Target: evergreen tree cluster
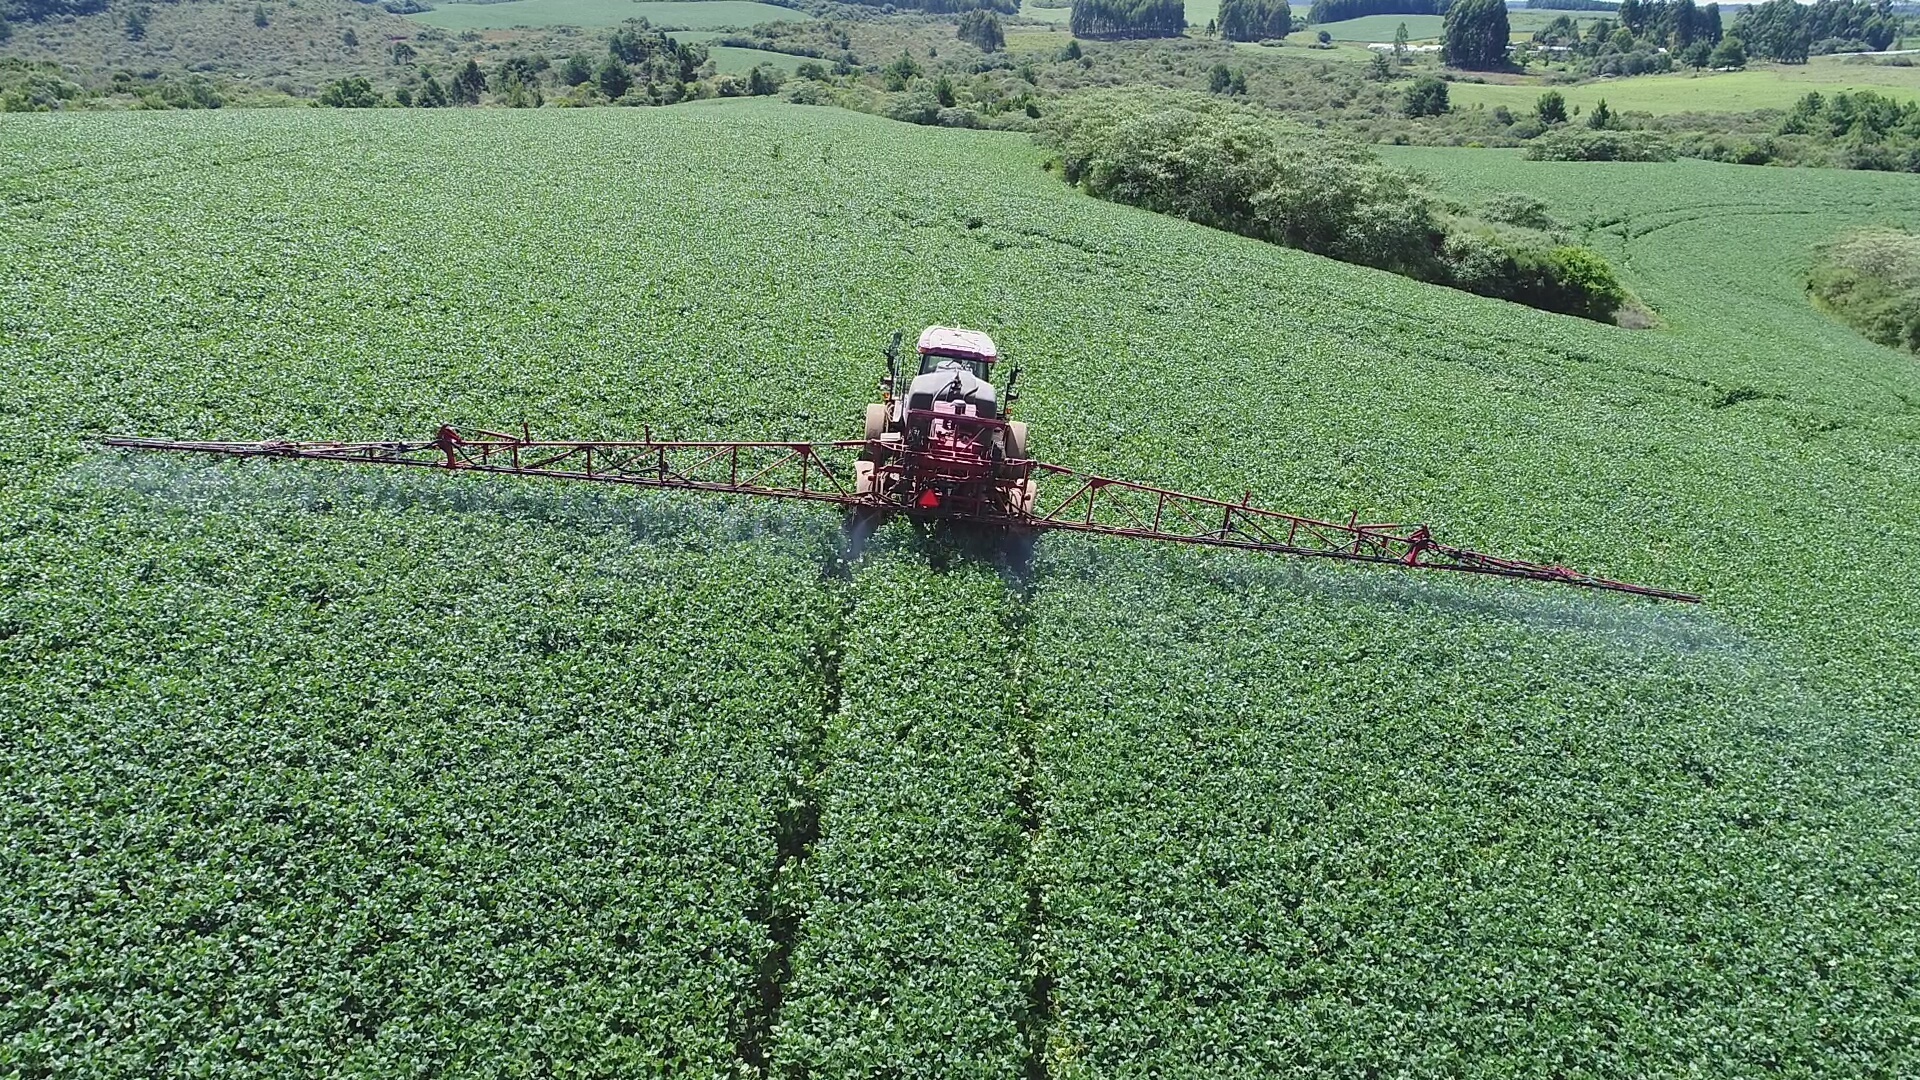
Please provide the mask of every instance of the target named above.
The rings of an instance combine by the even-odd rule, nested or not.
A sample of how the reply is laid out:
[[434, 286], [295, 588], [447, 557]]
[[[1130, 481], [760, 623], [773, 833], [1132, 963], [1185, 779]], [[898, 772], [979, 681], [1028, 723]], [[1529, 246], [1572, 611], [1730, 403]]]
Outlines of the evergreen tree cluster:
[[988, 9], [976, 9], [963, 14], [959, 20], [957, 34], [960, 40], [973, 44], [984, 52], [993, 53], [1005, 46], [1004, 28], [999, 13]]
[[1507, 66], [1510, 25], [1504, 0], [1457, 0], [1447, 11], [1443, 25], [1442, 60], [1455, 67], [1476, 70], [1496, 70]]
[[1718, 3], [1698, 7], [1693, 0], [1622, 0], [1619, 6], [1619, 23], [1637, 39], [1649, 39], [1671, 49], [1684, 49], [1700, 39], [1716, 45], [1721, 39], [1723, 33]]
[[1070, 31], [1076, 37], [1120, 37], [1131, 38], [1180, 36], [1186, 29], [1183, 0], [1074, 0], [1070, 16]]
[[1291, 32], [1292, 27], [1290, 6], [1286, 0], [1221, 0], [1217, 22], [1219, 34], [1229, 41], [1255, 41], [1284, 38]]
[[1309, 12], [1309, 23], [1322, 24], [1381, 14], [1445, 14], [1450, 0], [1315, 0]]
[[1792, 0], [1771, 0], [1745, 9], [1728, 33], [1741, 39], [1749, 54], [1781, 63], [1805, 63], [1810, 55], [1840, 52], [1885, 50], [1900, 34], [1901, 20], [1887, 0], [1820, 0], [1807, 6]]
[[[1698, 7], [1692, 0], [1630, 0], [1621, 6], [1621, 21], [1602, 18], [1582, 25], [1571, 16], [1559, 16], [1532, 36], [1532, 44], [1574, 62], [1576, 69], [1591, 75], [1632, 75], [1670, 71], [1678, 60], [1696, 68], [1707, 66], [1723, 40], [1722, 17], [1717, 2]], [[1723, 51], [1716, 66], [1742, 66], [1745, 58], [1732, 59]]]

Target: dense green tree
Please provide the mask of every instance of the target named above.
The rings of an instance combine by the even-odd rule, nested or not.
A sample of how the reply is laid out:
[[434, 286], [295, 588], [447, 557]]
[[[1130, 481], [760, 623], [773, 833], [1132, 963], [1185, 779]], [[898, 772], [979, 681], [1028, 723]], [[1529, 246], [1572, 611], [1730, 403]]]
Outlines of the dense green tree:
[[253, 21], [255, 26], [263, 28], [269, 26], [269, 19], [268, 14], [263, 4], [256, 3], [253, 12]]
[[1614, 116], [1605, 99], [1601, 98], [1588, 116], [1587, 127], [1596, 130], [1604, 130], [1613, 125]]
[[1709, 64], [1713, 50], [1713, 46], [1705, 40], [1698, 40], [1689, 45], [1682, 55], [1683, 62], [1688, 66], [1697, 70], [1706, 68]]
[[1404, 65], [1410, 62], [1410, 34], [1407, 24], [1403, 21], [1397, 25], [1393, 42], [1393, 58], [1398, 63]]
[[416, 51], [410, 46], [404, 42], [395, 42], [390, 50], [390, 56], [392, 64], [404, 66], [409, 65], [418, 57]]
[[610, 100], [617, 100], [625, 96], [632, 86], [632, 79], [624, 62], [616, 55], [610, 53], [595, 74], [595, 82], [599, 92]]
[[1710, 66], [1716, 69], [1730, 68], [1735, 69], [1744, 68], [1747, 62], [1747, 55], [1743, 42], [1738, 37], [1728, 36], [1714, 50], [1709, 60]]
[[1510, 34], [1509, 20], [1504, 0], [1458, 0], [1447, 11], [1443, 26], [1442, 60], [1451, 66], [1473, 70], [1495, 70], [1508, 66], [1507, 50]]
[[1387, 54], [1375, 50], [1370, 57], [1367, 69], [1367, 78], [1374, 81], [1387, 81], [1393, 78], [1393, 66]]
[[1552, 125], [1566, 123], [1568, 115], [1564, 96], [1557, 91], [1547, 91], [1540, 96], [1536, 105], [1536, 114], [1541, 124]]
[[450, 84], [450, 98], [455, 105], [477, 105], [486, 88], [486, 80], [476, 61], [469, 59], [464, 67], [455, 75]]
[[1290, 6], [1285, 0], [1220, 0], [1218, 23], [1220, 35], [1230, 41], [1255, 41], [1284, 38], [1292, 30]]
[[1413, 14], [1442, 14], [1447, 10], [1448, 0], [1317, 0], [1311, 7], [1307, 21], [1314, 24], [1327, 24], [1372, 15]]
[[746, 82], [746, 93], [750, 96], [768, 96], [776, 92], [780, 84], [778, 77], [768, 64], [758, 64], [749, 72]]
[[576, 53], [568, 57], [559, 70], [558, 77], [561, 84], [569, 87], [582, 85], [593, 80], [594, 74], [590, 60], [585, 55]]
[[923, 75], [925, 71], [908, 52], [903, 51], [901, 55], [882, 69], [883, 83], [888, 90], [897, 92], [906, 89], [912, 80]]
[[960, 40], [965, 41], [989, 53], [998, 51], [1005, 46], [1004, 28], [999, 13], [983, 9], [976, 9], [965, 13], [959, 19], [957, 35]]
[[1176, 37], [1185, 33], [1184, 0], [1073, 0], [1069, 22], [1071, 33], [1076, 37]]
[[1448, 87], [1446, 82], [1436, 77], [1429, 75], [1418, 78], [1407, 91], [1403, 103], [1403, 113], [1409, 117], [1437, 116], [1446, 113], [1450, 108]]
[[415, 100], [416, 106], [426, 108], [447, 107], [450, 103], [450, 96], [442, 84], [431, 74], [426, 74], [422, 87]]
[[319, 105], [332, 108], [374, 108], [380, 106], [381, 98], [365, 77], [354, 76], [337, 80], [329, 84], [319, 96]]
[[1215, 63], [1209, 71], [1209, 91], [1217, 94], [1226, 92], [1231, 82], [1231, 72], [1225, 63]]
[[944, 108], [953, 107], [956, 103], [955, 89], [951, 77], [944, 72], [934, 81], [934, 96], [939, 105]]
[[129, 9], [123, 21], [124, 32], [128, 39], [137, 42], [145, 39], [147, 32], [151, 9], [142, 3]]

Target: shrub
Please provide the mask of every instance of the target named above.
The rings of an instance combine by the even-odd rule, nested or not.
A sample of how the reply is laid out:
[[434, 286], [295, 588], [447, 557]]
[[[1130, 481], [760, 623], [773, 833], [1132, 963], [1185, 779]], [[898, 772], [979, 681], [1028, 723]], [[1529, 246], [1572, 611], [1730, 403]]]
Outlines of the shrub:
[[354, 76], [337, 80], [327, 86], [319, 96], [318, 105], [334, 108], [374, 108], [380, 106], [381, 98], [365, 77]]
[[1674, 160], [1677, 155], [1673, 146], [1665, 137], [1653, 132], [1644, 131], [1588, 130], [1550, 132], [1528, 144], [1524, 156], [1530, 160], [1649, 162]]
[[1852, 233], [1822, 247], [1808, 279], [1808, 290], [1817, 306], [1832, 313], [1876, 343], [1920, 353], [1920, 236], [1887, 229], [1872, 229]]
[[1434, 76], [1421, 76], [1406, 92], [1402, 107], [1403, 113], [1409, 117], [1440, 116], [1449, 110], [1448, 86], [1444, 81]]

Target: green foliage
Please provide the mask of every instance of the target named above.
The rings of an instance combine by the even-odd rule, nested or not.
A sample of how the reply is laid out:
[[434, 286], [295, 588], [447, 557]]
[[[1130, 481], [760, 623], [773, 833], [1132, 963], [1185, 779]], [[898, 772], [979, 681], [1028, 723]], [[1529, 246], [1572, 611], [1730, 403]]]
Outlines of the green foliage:
[[624, 96], [632, 86], [632, 80], [626, 66], [618, 56], [609, 54], [603, 61], [595, 75], [595, 84], [600, 93], [610, 100], [616, 100]]
[[1806, 285], [1815, 302], [1876, 343], [1920, 354], [1920, 235], [1887, 229], [1869, 229], [1854, 232], [1821, 247]]
[[1567, 121], [1568, 115], [1564, 96], [1558, 92], [1549, 90], [1540, 96], [1536, 105], [1536, 114], [1540, 122], [1547, 125], [1562, 124]]
[[[1252, 113], [1188, 95], [1110, 92], [1069, 99], [1050, 119], [1051, 138], [1061, 157], [1064, 176], [1093, 194], [1299, 249], [1580, 317], [1607, 320], [1627, 297], [1602, 259], [1543, 234], [1510, 228], [1499, 229], [1464, 216], [1450, 223], [1411, 176], [1385, 167], [1359, 147]], [[1508, 201], [1494, 207], [1510, 219], [1540, 222], [1545, 210]]]
[[253, 12], [253, 21], [255, 26], [263, 28], [269, 26], [269, 18], [266, 10], [264, 4], [256, 3]]
[[1446, 11], [1443, 30], [1442, 60], [1451, 66], [1479, 70], [1498, 70], [1508, 66], [1507, 50], [1510, 34], [1505, 0], [1456, 0]]
[[1659, 133], [1648, 131], [1596, 130], [1589, 128], [1551, 132], [1528, 143], [1525, 152], [1527, 159], [1546, 161], [1595, 161], [1628, 162], [1671, 161], [1678, 155], [1672, 143]]
[[999, 13], [989, 10], [978, 9], [964, 13], [958, 20], [957, 37], [991, 54], [1005, 47], [1004, 29]]
[[337, 80], [326, 87], [317, 100], [320, 106], [332, 108], [377, 108], [381, 103], [381, 96], [365, 78], [356, 76]]
[[1394, 14], [1437, 15], [1445, 14], [1451, 0], [1315, 0], [1309, 11], [1308, 22], [1315, 24], [1339, 22], [1373, 15]]
[[1074, 0], [1069, 21], [1071, 33], [1076, 37], [1100, 38], [1105, 37], [1131, 38], [1180, 36], [1186, 28], [1183, 0]]
[[1218, 29], [1221, 36], [1230, 41], [1255, 41], [1284, 38], [1292, 31], [1291, 8], [1285, 0], [1221, 0], [1218, 12]]
[[782, 1076], [1019, 1076], [1025, 1053], [1021, 1019], [1029, 998], [1023, 962], [1032, 932], [1022, 874], [1028, 844], [1020, 811], [1022, 759], [1013, 747], [1024, 735], [1002, 671], [1019, 646], [1019, 601], [989, 566], [961, 564], [943, 573], [928, 572], [926, 554], [909, 549], [873, 551], [854, 582], [840, 677], [845, 694], [826, 724], [821, 776], [820, 836], [793, 897], [801, 925], [772, 1054]]
[[1756, 57], [1783, 63], [1806, 63], [1818, 43], [1823, 51], [1885, 50], [1900, 33], [1900, 21], [1887, 4], [1860, 0], [1822, 0], [1804, 5], [1792, 0], [1768, 0], [1744, 8], [1728, 33], [1740, 38]]
[[450, 81], [449, 92], [451, 102], [456, 105], [477, 105], [487, 87], [486, 80], [476, 61], [469, 59]]
[[1745, 67], [1747, 60], [1746, 50], [1740, 38], [1728, 36], [1711, 52], [1709, 59], [1709, 66], [1716, 69], [1732, 69], [1737, 70]]
[[1596, 104], [1594, 108], [1588, 115], [1586, 125], [1590, 130], [1603, 130], [1614, 126], [1614, 116], [1603, 97]]
[[1409, 117], [1440, 116], [1449, 110], [1449, 93], [1447, 83], [1437, 77], [1429, 75], [1416, 79], [1406, 92], [1402, 104], [1403, 114]]

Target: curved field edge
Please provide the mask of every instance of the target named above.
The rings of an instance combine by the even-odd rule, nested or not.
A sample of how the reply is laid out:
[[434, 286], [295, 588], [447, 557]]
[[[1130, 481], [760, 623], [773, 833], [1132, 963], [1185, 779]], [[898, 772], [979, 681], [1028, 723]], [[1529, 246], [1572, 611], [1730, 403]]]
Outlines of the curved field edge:
[[[1796, 325], [1765, 300], [1768, 229], [1688, 278], [1679, 253], [1646, 243], [1704, 225], [1658, 225], [1693, 203], [1768, 204], [1786, 170], [1644, 173], [1615, 197], [1638, 222], [1595, 221], [1637, 249], [1628, 271], [1665, 288], [1669, 329], [1630, 334], [1436, 290], [1083, 198], [1039, 170], [1039, 152], [1015, 137], [907, 128], [850, 113], [732, 103], [644, 113], [24, 118], [1, 153], [0, 278], [0, 509], [16, 527], [0, 542], [13, 705], [5, 777], [21, 793], [22, 833], [46, 845], [8, 901], [40, 934], [134, 935], [150, 981], [94, 999], [13, 997], [9, 1045], [48, 1054], [97, 1036], [88, 1018], [151, 1003], [192, 1021], [127, 1043], [98, 1070], [134, 1072], [189, 1031], [268, 1031], [283, 1071], [454, 1061], [445, 1033], [364, 1024], [333, 1036], [337, 987], [299, 1013], [227, 1011], [287, 982], [271, 961], [350, 940], [311, 931], [255, 949], [245, 983], [191, 977], [233, 932], [266, 923], [258, 901], [228, 924], [171, 912], [219, 906], [223, 888], [180, 851], [116, 846], [143, 791], [247, 795], [228, 826], [186, 815], [185, 839], [272, 821], [259, 768], [215, 774], [224, 741], [267, 763], [275, 730], [321, 739], [336, 713], [367, 735], [288, 783], [325, 794], [361, 773], [373, 809], [505, 775], [527, 820], [563, 839], [686, 799], [672, 783], [580, 821], [518, 772], [557, 768], [551, 726], [604, 709], [621, 729], [564, 744], [583, 768], [619, 770], [630, 739], [676, 727], [668, 685], [731, 727], [741, 715], [699, 665], [772, 665], [760, 688], [815, 725], [826, 687], [810, 666], [842, 603], [817, 515], [744, 515], [749, 524], [640, 530], [540, 509], [519, 487], [447, 483], [473, 501], [419, 506], [355, 485], [287, 511], [231, 498], [146, 496], [84, 441], [104, 430], [233, 437], [424, 435], [442, 421], [567, 433], [816, 438], [847, 431], [871, 390], [882, 331], [937, 321], [987, 325], [1022, 364], [1036, 446], [1049, 459], [1310, 512], [1432, 522], [1443, 539], [1708, 593], [1700, 634], [1749, 651], [1739, 663], [1667, 657], [1638, 640], [1555, 635], [1643, 609], [1609, 600], [1210, 556], [1149, 558], [1100, 544], [1086, 566], [1044, 541], [1029, 632], [1052, 677], [1013, 680], [1052, 719], [1032, 735], [1042, 910], [1032, 964], [1057, 982], [1042, 1044], [1063, 1073], [1123, 1071], [1154, 1039], [1208, 1061], [1236, 1032], [1158, 1011], [1097, 1032], [1126, 1005], [1088, 973], [1115, 972], [1215, 1017], [1236, 1000], [1263, 1016], [1298, 990], [1322, 1019], [1255, 1063], [1330, 1069], [1384, 1052], [1383, 1008], [1409, 1017], [1407, 1031], [1458, 1035], [1465, 1067], [1663, 1062], [1699, 1043], [1678, 1009], [1750, 1020], [1730, 988], [1742, 984], [1789, 1066], [1837, 1072], [1911, 1060], [1911, 732], [1916, 613], [1899, 579], [1860, 552], [1912, 548], [1916, 377], [1879, 348]], [[344, 980], [390, 972], [405, 992], [380, 1004], [407, 1018], [439, 1015], [512, 1061], [536, 1035], [503, 1019], [511, 1007], [578, 1017], [614, 990], [528, 981], [553, 959], [535, 946], [462, 937], [502, 923], [465, 899], [471, 864], [382, 854], [365, 865], [431, 883], [386, 908], [406, 912], [454, 890], [457, 953], [428, 924], [329, 959]], [[615, 1045], [729, 1069], [742, 1052], [722, 1013], [764, 1001], [765, 896], [710, 871], [717, 851], [771, 871], [791, 768], [759, 729], [740, 735], [770, 775], [722, 770], [739, 834], [695, 853], [709, 871], [633, 870], [644, 879], [714, 882], [691, 940], [728, 944], [717, 1005], [677, 998]], [[1366, 982], [1354, 956], [1405, 958], [1422, 934], [1469, 971], [1515, 971], [1492, 1016], [1540, 1000], [1560, 1022], [1506, 1032], [1464, 1028], [1439, 990]], [[1339, 842], [1356, 867], [1310, 926], [1299, 902], [1248, 921], [1247, 888], [1312, 880], [1300, 845]], [[419, 721], [435, 685], [377, 658], [421, 628], [464, 710], [505, 724], [497, 749], [470, 720]], [[1306, 986], [1232, 937], [1253, 926], [1265, 942], [1365, 940]], [[1605, 931], [1588, 967], [1597, 997], [1565, 993], [1517, 950]], [[1913, 221], [1902, 187], [1851, 175], [1830, 222]], [[1192, 907], [1192, 919], [1128, 953], [1110, 898], [1130, 879], [1155, 913]], [[708, 641], [651, 675], [578, 654], [603, 618], [650, 644], [621, 665]], [[1328, 787], [1335, 762], [1380, 790], [1354, 807], [1298, 805], [1275, 786], [1290, 777]], [[566, 853], [554, 880], [508, 877], [508, 892], [562, 923], [580, 914], [551, 900], [595, 864]], [[483, 815], [484, 829], [426, 815], [487, 860], [510, 861], [529, 826]], [[93, 907], [67, 909], [57, 839], [97, 846]], [[1727, 848], [1733, 861], [1708, 880], [1690, 855], [1637, 882], [1629, 866], [1669, 856], [1676, 835]], [[321, 667], [350, 694], [275, 704], [287, 664]], [[49, 947], [7, 977], [24, 989], [64, 971], [119, 986]], [[687, 835], [622, 830], [613, 850], [674, 860]], [[583, 971], [612, 970], [673, 941], [609, 939]], [[1575, 873], [1620, 887], [1613, 922], [1563, 886]], [[1811, 974], [1855, 1012], [1824, 1029], [1806, 1014]], [[1792, 909], [1756, 877], [1775, 864], [1811, 883]], [[1698, 312], [1742, 302], [1756, 328], [1735, 338]], [[501, 971], [499, 996], [455, 993], [483, 962]], [[680, 758], [693, 778], [729, 759], [696, 743]], [[1286, 811], [1304, 824], [1288, 848], [1259, 826]], [[268, 469], [300, 491], [326, 487], [319, 469]], [[1467, 874], [1480, 847], [1509, 859], [1502, 877]], [[152, 779], [141, 787], [57, 786], [65, 776]], [[297, 838], [266, 833], [261, 858], [301, 855]], [[1247, 777], [1242, 807], [1202, 765]], [[357, 839], [381, 826], [319, 801]], [[178, 604], [214, 614], [203, 647]], [[576, 678], [607, 687], [604, 702], [567, 696]], [[94, 667], [134, 676], [100, 688], [80, 680]], [[1208, 603], [1261, 632], [1225, 634]], [[1657, 981], [1634, 959], [1672, 949]], [[233, 1043], [206, 1042], [206, 1061], [235, 1061]], [[1515, 828], [1523, 809], [1574, 816]], [[613, 580], [574, 597], [603, 559]], [[755, 606], [784, 595], [798, 622]], [[582, 1048], [585, 1071], [621, 1071]]]

